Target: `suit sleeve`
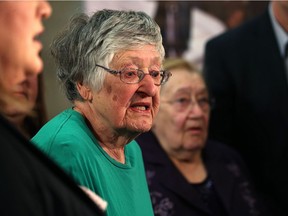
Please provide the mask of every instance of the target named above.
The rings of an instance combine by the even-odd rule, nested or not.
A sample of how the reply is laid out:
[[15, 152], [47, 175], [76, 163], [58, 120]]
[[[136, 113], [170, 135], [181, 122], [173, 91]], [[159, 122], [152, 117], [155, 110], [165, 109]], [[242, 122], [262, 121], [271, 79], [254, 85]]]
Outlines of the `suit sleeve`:
[[214, 104], [212, 108], [210, 120], [209, 135], [210, 139], [218, 140], [224, 142], [228, 144], [231, 142], [233, 120], [235, 91], [233, 85], [233, 83], [231, 71], [229, 71], [229, 53], [224, 47], [224, 46], [216, 42], [219, 42], [214, 40], [208, 42], [205, 48], [204, 67], [204, 78], [208, 87], [210, 93], [210, 97], [215, 100]]

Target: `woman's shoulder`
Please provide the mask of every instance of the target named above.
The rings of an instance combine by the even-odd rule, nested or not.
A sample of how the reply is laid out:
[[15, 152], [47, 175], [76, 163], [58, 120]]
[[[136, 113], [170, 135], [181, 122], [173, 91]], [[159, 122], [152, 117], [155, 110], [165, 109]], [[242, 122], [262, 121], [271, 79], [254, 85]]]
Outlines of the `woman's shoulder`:
[[242, 163], [242, 159], [239, 153], [234, 149], [228, 145], [224, 143], [213, 140], [208, 140], [206, 144], [206, 146], [204, 150], [204, 155], [209, 158], [211, 159], [215, 159], [225, 161], [229, 160], [238, 161]]
[[88, 136], [88, 132], [81, 126], [81, 118], [71, 109], [67, 109], [56, 116], [46, 123], [31, 140], [34, 144], [38, 146], [46, 152], [50, 153], [49, 152], [54, 149], [57, 148], [57, 149], [62, 148], [68, 149], [81, 150], [81, 148], [85, 146], [84, 143], [92, 139]]

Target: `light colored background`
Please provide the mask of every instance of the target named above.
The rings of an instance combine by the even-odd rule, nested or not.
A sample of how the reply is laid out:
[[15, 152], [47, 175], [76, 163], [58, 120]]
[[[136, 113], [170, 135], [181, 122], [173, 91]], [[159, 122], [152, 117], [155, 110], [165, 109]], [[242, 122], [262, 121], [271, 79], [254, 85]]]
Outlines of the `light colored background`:
[[54, 61], [51, 57], [49, 48], [52, 40], [57, 33], [67, 24], [70, 18], [73, 14], [83, 12], [83, 2], [79, 1], [51, 1], [50, 3], [53, 9], [52, 15], [49, 19], [44, 22], [45, 28], [45, 32], [43, 36], [42, 40], [44, 47], [42, 54], [44, 65], [43, 75], [44, 79], [44, 93], [45, 101], [47, 109], [47, 113], [48, 119], [50, 119], [57, 114], [63, 110], [71, 105], [60, 88], [59, 84], [56, 77], [56, 70], [55, 66]]

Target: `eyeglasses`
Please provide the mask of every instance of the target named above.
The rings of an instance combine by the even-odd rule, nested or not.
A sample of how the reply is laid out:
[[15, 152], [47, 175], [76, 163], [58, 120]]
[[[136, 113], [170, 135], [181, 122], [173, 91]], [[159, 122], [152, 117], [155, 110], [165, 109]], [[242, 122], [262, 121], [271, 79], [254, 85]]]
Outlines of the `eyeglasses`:
[[101, 68], [110, 73], [115, 75], [120, 74], [120, 80], [128, 84], [134, 84], [138, 83], [144, 79], [145, 75], [150, 75], [154, 81], [154, 84], [158, 86], [165, 84], [169, 79], [172, 75], [171, 72], [163, 70], [157, 71], [158, 70], [149, 71], [149, 74], [145, 74], [142, 70], [130, 68], [125, 68], [121, 70], [117, 71], [118, 70], [112, 70], [103, 66], [97, 64], [95, 65]]
[[187, 111], [191, 104], [193, 106], [197, 104], [201, 109], [204, 112], [209, 112], [210, 110], [213, 106], [215, 102], [215, 100], [214, 99], [210, 99], [206, 97], [202, 97], [195, 100], [191, 100], [193, 99], [190, 97], [181, 97], [171, 101], [161, 101], [161, 103], [167, 103], [172, 104], [176, 111], [181, 112]]

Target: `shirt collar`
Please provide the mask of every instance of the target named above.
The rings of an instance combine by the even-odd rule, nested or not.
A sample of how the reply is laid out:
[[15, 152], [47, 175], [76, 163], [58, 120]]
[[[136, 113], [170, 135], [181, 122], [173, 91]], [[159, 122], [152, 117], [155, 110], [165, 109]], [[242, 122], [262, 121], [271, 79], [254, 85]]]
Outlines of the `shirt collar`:
[[275, 33], [276, 37], [280, 52], [283, 57], [285, 56], [285, 47], [288, 42], [288, 35], [285, 31], [280, 25], [276, 19], [275, 16], [274, 12], [272, 8], [272, 4], [270, 1], [269, 6], [269, 13], [272, 25], [273, 28]]

